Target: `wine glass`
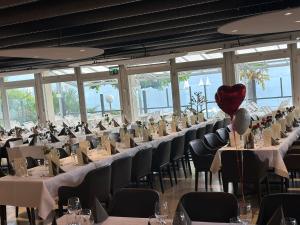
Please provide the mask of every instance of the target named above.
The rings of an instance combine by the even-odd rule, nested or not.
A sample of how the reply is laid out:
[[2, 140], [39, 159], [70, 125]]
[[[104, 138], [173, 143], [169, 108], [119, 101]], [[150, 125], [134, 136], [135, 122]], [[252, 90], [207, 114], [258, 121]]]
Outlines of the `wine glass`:
[[92, 213], [93, 212], [89, 209], [82, 209], [80, 213], [80, 215], [83, 217], [81, 217], [83, 221], [83, 224], [90, 224], [90, 225], [94, 224], [94, 219]]
[[80, 201], [78, 197], [72, 197], [68, 199], [68, 213], [71, 214], [75, 214], [75, 215], [80, 213], [81, 209], [81, 206]]
[[287, 217], [285, 219], [285, 223], [283, 224], [288, 225], [297, 225], [297, 222], [295, 218]]
[[165, 201], [164, 200], [161, 204], [158, 200], [155, 205], [155, 216], [158, 220], [160, 224], [166, 224], [166, 219], [167, 219], [169, 214], [168, 203]]
[[231, 223], [229, 224], [236, 225], [238, 224], [243, 225], [243, 223], [240, 219], [239, 217], [232, 217], [232, 219], [231, 217], [229, 221]]
[[251, 204], [248, 202], [242, 202], [241, 204], [240, 202], [239, 209], [240, 217], [241, 221], [246, 223], [247, 224], [251, 224], [252, 220], [252, 211]]

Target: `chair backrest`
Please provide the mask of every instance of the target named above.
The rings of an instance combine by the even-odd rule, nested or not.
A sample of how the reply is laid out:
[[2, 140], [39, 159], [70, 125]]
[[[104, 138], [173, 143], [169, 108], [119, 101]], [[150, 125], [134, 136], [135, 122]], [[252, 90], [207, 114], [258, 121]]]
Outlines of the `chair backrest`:
[[189, 143], [190, 147], [190, 150], [194, 166], [195, 166], [196, 170], [201, 171], [210, 169], [212, 160], [213, 160], [213, 156], [203, 143], [203, 141], [199, 139], [195, 139], [197, 140], [194, 140]]
[[206, 132], [206, 127], [204, 126], [205, 127], [201, 127], [197, 129], [196, 134], [196, 138], [199, 139], [203, 139]]
[[215, 122], [213, 126], [213, 132], [217, 132], [215, 131], [221, 128], [223, 128], [224, 124], [224, 121], [223, 120], [219, 120]]
[[237, 217], [238, 213], [238, 204], [237, 200], [234, 195], [228, 193], [222, 192], [191, 192], [182, 196], [179, 203], [181, 203], [183, 207], [186, 211], [192, 221], [215, 222], [226, 223], [230, 222], [230, 218]]
[[214, 149], [222, 147], [224, 144], [224, 142], [223, 144], [215, 133], [207, 133], [209, 134], [205, 134], [203, 140], [205, 144], [209, 147]]
[[34, 134], [32, 135], [30, 135], [28, 139], [28, 141], [31, 137], [31, 140], [29, 142], [29, 146], [33, 146], [36, 145], [36, 144], [38, 140], [38, 135]]
[[206, 125], [206, 135], [208, 133], [212, 133], [213, 131], [213, 125], [215, 124], [209, 123], [207, 124]]
[[26, 157], [27, 165], [27, 169], [31, 169], [31, 168], [39, 166], [37, 160], [32, 157]]
[[119, 191], [114, 195], [113, 199], [109, 213], [110, 216], [125, 217], [148, 218], [155, 214], [155, 203], [159, 201], [159, 195], [157, 191], [149, 189], [128, 189], [126, 188]]
[[112, 169], [111, 184], [111, 193], [113, 194], [122, 188], [126, 187], [130, 184], [131, 178], [131, 177], [132, 157], [128, 156], [124, 156], [126, 157], [119, 158], [113, 161], [111, 165]]
[[227, 143], [229, 139], [229, 132], [225, 129], [227, 128], [221, 128], [217, 130], [216, 131], [217, 136], [221, 139], [219, 140], [222, 140], [222, 142]]
[[300, 204], [300, 194], [294, 193], [281, 193], [279, 194], [272, 194], [264, 197], [261, 203], [257, 223], [259, 225], [263, 225], [267, 224], [269, 220], [272, 216], [275, 211], [280, 207], [282, 207], [284, 214], [285, 217], [288, 217], [295, 218], [299, 224], [300, 218], [299, 208]]
[[66, 206], [69, 198], [75, 196], [79, 197], [82, 205], [82, 207], [89, 208], [93, 203], [95, 197], [101, 202], [109, 203], [110, 199], [110, 195], [111, 175], [111, 167], [112, 166], [108, 165], [103, 167], [98, 168], [91, 171], [86, 175], [83, 181], [79, 186], [75, 187], [67, 187], [63, 186], [58, 189], [58, 195], [59, 199], [58, 204], [60, 209], [62, 209], [62, 206]]
[[284, 157], [284, 163], [288, 171], [293, 171], [291, 172], [296, 171], [300, 171], [300, 163], [299, 165], [300, 159], [300, 155], [298, 154], [286, 154]]
[[[241, 175], [241, 171], [243, 171], [243, 176], [244, 182], [254, 182], [258, 178], [266, 174], [268, 169], [266, 164], [269, 164], [266, 162], [262, 162], [255, 153], [254, 151], [246, 150], [241, 151], [237, 150], [231, 150], [229, 151], [224, 151], [221, 153], [222, 173], [222, 179], [228, 182], [239, 182]], [[243, 170], [241, 169], [243, 165]]]
[[164, 141], [166, 142], [161, 142], [156, 149], [153, 149], [152, 160], [152, 169], [156, 170], [162, 166], [163, 166], [169, 163], [170, 162], [171, 146], [171, 141]]
[[183, 135], [182, 135], [175, 137], [171, 142], [171, 153], [170, 158], [171, 160], [175, 160], [184, 156], [185, 139], [185, 136]]
[[136, 181], [141, 178], [151, 173], [152, 157], [152, 148], [146, 148], [148, 149], [143, 149], [139, 151], [133, 156], [132, 160], [131, 179], [134, 181]]
[[8, 145], [4, 147], [11, 147], [9, 148], [17, 147], [23, 144], [23, 142], [22, 138], [12, 138], [10, 139], [6, 142], [7, 144]]
[[188, 130], [185, 134], [185, 151], [188, 151], [189, 149], [189, 142], [196, 139], [196, 135], [197, 131], [195, 130]]

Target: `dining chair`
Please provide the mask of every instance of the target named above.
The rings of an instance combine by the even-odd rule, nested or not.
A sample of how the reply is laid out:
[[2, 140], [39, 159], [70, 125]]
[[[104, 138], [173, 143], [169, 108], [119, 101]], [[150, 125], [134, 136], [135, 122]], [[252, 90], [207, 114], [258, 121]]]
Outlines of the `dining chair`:
[[137, 187], [139, 187], [140, 181], [141, 179], [146, 177], [149, 184], [151, 188], [153, 188], [152, 179], [151, 164], [152, 166], [152, 147], [148, 147], [150, 148], [146, 148], [139, 151], [133, 156], [132, 161], [131, 177], [131, 181], [136, 184]]
[[229, 223], [231, 218], [238, 216], [238, 202], [235, 196], [229, 193], [221, 192], [189, 192], [191, 193], [184, 194], [181, 198], [179, 202], [178, 206], [181, 204], [192, 221], [210, 222], [223, 223]]
[[223, 128], [225, 128], [229, 125], [231, 124], [231, 118], [229, 117], [225, 117], [223, 120]]
[[197, 139], [190, 142], [190, 150], [192, 157], [193, 162], [195, 169], [195, 191], [199, 190], [198, 189], [198, 182], [199, 172], [204, 172], [205, 174], [205, 188], [207, 192], [208, 186], [208, 181], [207, 183], [208, 178], [208, 174], [210, 174], [210, 185], [212, 181], [212, 174], [210, 171], [211, 164], [214, 158], [214, 155], [207, 149], [205, 147], [202, 140], [198, 139]]
[[147, 218], [152, 217], [155, 213], [155, 205], [159, 200], [159, 195], [157, 191], [149, 189], [141, 189], [127, 188], [123, 188], [114, 194], [109, 212], [109, 216], [124, 217]]
[[229, 138], [229, 132], [225, 129], [227, 128], [221, 128], [217, 130], [215, 131], [217, 132], [215, 132], [217, 136], [221, 141], [224, 145], [228, 144]]
[[[236, 150], [230, 150], [221, 152], [222, 173], [222, 177], [223, 187], [224, 192], [228, 192], [228, 186], [229, 182], [233, 182], [234, 191], [237, 195], [238, 183], [244, 182], [242, 184], [254, 184], [257, 192], [259, 203], [261, 200], [261, 183], [265, 182], [267, 193], [269, 193], [268, 171], [269, 167], [269, 163], [267, 159], [265, 161], [261, 161], [254, 151], [248, 150], [242, 150], [244, 151]], [[243, 172], [243, 177], [242, 174], [242, 170]]]
[[191, 166], [190, 162], [191, 160], [191, 156], [189, 146], [189, 142], [196, 139], [196, 135], [197, 131], [192, 129], [188, 130], [185, 134], [185, 142], [184, 146], [185, 152], [184, 150], [186, 164], [188, 167], [190, 174], [192, 174]]
[[160, 184], [162, 193], [164, 193], [164, 186], [162, 176], [163, 178], [163, 169], [165, 169], [166, 168], [168, 172], [171, 185], [172, 187], [173, 185], [172, 177], [171, 173], [170, 162], [171, 146], [171, 142], [169, 141], [162, 141], [158, 146], [158, 147], [153, 149], [152, 160], [152, 164], [151, 168], [152, 174], [157, 173], [158, 173], [159, 177]]
[[204, 144], [215, 154], [216, 151], [225, 145], [215, 133], [207, 133], [209, 134], [205, 134], [203, 140]]
[[61, 186], [58, 190], [58, 205], [59, 215], [62, 216], [64, 211], [62, 207], [67, 206], [69, 198], [74, 197], [79, 197], [81, 204], [83, 208], [92, 208], [90, 207], [94, 202], [95, 196], [100, 202], [105, 204], [107, 208], [111, 198], [110, 192], [111, 178], [111, 165], [106, 165], [106, 166], [98, 168], [88, 172], [81, 184], [77, 186], [73, 187], [67, 186]]
[[131, 181], [131, 175], [132, 161], [132, 157], [130, 156], [121, 156], [123, 157], [114, 160], [111, 165], [112, 170], [111, 175], [111, 194], [114, 195], [117, 191], [121, 189], [129, 186]]
[[177, 179], [176, 167], [177, 165], [179, 169], [179, 162], [181, 162], [185, 177], [186, 179], [187, 177], [184, 160], [185, 158], [184, 152], [185, 148], [185, 136], [183, 135], [182, 135], [175, 137], [171, 142], [171, 152], [170, 159], [173, 170], [175, 181], [176, 185], [177, 183]]
[[216, 121], [213, 125], [213, 133], [217, 132], [215, 131], [217, 130], [224, 127], [224, 121], [223, 120], [220, 120]]
[[[15, 145], [16, 147], [23, 144], [23, 142], [22, 138], [9, 138], [0, 149], [0, 164], [2, 171], [4, 168], [8, 170], [9, 169], [8, 156], [8, 152], [7, 154], [8, 149], [13, 147]], [[6, 165], [2, 165], [2, 159], [6, 159]]]
[[[291, 178], [293, 186], [295, 185], [294, 180], [294, 178], [296, 178], [297, 173], [300, 173], [300, 163], [299, 165], [300, 159], [300, 154], [286, 154], [284, 157], [284, 163], [288, 172], [289, 172], [289, 177]], [[285, 183], [286, 189], [287, 191], [289, 187], [289, 179], [286, 178], [282, 178], [282, 183]], [[284, 179], [285, 182], [283, 182], [283, 179]]]
[[196, 138], [199, 139], [203, 139], [206, 132], [206, 127], [204, 126], [205, 127], [201, 127], [197, 129], [196, 134]]
[[208, 133], [212, 133], [213, 131], [213, 125], [215, 124], [211, 123], [207, 123], [209, 124], [206, 124], [206, 135]]
[[257, 221], [257, 225], [266, 225], [276, 210], [280, 207], [282, 207], [283, 211], [285, 217], [288, 217], [295, 218], [298, 223], [299, 223], [300, 219], [299, 207], [300, 203], [300, 194], [294, 193], [280, 193], [276, 194], [272, 194], [264, 197], [260, 205], [260, 208], [258, 217]]

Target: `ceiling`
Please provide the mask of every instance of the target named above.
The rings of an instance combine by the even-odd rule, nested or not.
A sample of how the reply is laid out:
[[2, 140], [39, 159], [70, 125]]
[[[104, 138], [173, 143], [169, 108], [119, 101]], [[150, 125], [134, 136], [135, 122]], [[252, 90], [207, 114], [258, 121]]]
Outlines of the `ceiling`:
[[[176, 48], [181, 47], [192, 46], [238, 39], [252, 36], [242, 35], [244, 36], [217, 33], [218, 28], [226, 23], [250, 16], [257, 15], [267, 12], [300, 6], [300, 0], [230, 0], [143, 0], [72, 0], [71, 4], [69, 0], [53, 0], [49, 1], [27, 0], [0, 0], [0, 49], [43, 47], [94, 47], [104, 49], [104, 54], [95, 58], [101, 59], [105, 58], [136, 57], [146, 56], [158, 50], [170, 53]], [[0, 71], [27, 68], [37, 68], [70, 64], [70, 62], [51, 60], [12, 58], [1, 57], [0, 62]]]

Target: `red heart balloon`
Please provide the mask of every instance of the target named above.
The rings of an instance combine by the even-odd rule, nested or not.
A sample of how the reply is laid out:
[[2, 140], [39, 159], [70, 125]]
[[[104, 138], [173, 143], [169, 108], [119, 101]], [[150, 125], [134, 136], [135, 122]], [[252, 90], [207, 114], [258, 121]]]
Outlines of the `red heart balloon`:
[[219, 107], [232, 118], [233, 116], [237, 111], [244, 99], [246, 94], [246, 89], [245, 85], [241, 84], [237, 84], [232, 86], [223, 85], [219, 87], [215, 95], [215, 99]]

